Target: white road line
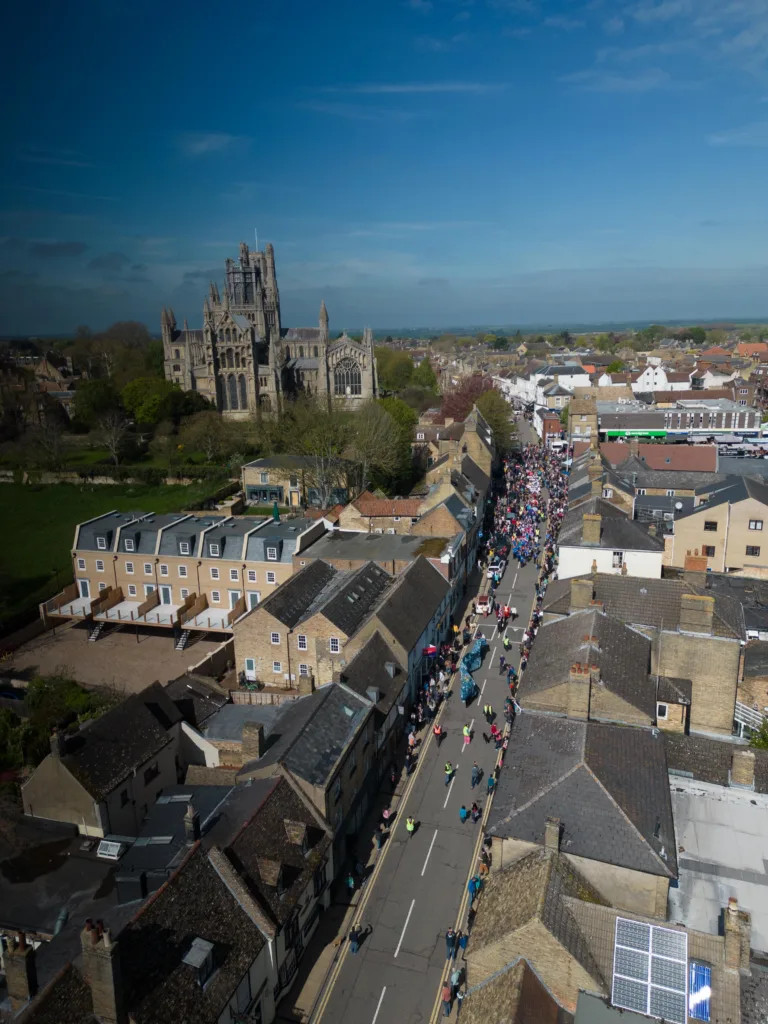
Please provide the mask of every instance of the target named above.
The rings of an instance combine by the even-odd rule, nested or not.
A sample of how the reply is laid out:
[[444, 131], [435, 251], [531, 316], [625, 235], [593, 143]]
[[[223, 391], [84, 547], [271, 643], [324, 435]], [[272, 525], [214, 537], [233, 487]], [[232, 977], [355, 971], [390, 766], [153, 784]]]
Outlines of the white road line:
[[386, 986], [383, 987], [373, 1018], [372, 1024], [376, 1024], [377, 1019], [383, 1002], [386, 991]]
[[480, 695], [482, 696], [484, 692], [485, 687], [487, 680], [487, 678], [483, 683], [481, 688], [480, 691]]
[[423, 877], [425, 873], [427, 866], [428, 861], [432, 851], [436, 839], [437, 833], [437, 829], [430, 844], [428, 852], [421, 872], [421, 877]]
[[455, 780], [455, 771], [448, 787], [448, 790], [444, 804], [444, 809], [446, 808], [448, 800], [450, 796], [454, 780]]
[[405, 932], [407, 928], [413, 908], [415, 904], [415, 899], [413, 899], [407, 915], [405, 923], [396, 949], [394, 955], [395, 959], [398, 956], [404, 937]]
[[518, 573], [516, 573], [514, 578], [512, 586], [512, 590], [516, 589], [515, 588], [518, 576]]
[[[463, 741], [463, 735], [462, 737], [462, 745], [461, 754], [462, 754], [469, 744], [465, 744]], [[469, 728], [470, 728], [470, 733], [471, 735], [473, 724], [474, 726], [474, 720], [475, 719], [471, 720]]]

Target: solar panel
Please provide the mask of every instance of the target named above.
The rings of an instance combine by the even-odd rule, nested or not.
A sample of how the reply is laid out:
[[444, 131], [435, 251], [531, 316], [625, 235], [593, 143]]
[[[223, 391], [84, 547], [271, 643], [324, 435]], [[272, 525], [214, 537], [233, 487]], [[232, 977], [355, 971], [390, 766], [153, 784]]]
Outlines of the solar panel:
[[709, 1022], [711, 1009], [711, 968], [707, 965], [691, 962], [689, 969], [689, 1016], [694, 1019]]
[[661, 1019], [670, 1024], [686, 1024], [688, 988], [687, 936], [685, 932], [655, 926], [623, 918], [616, 918], [612, 999], [614, 1006]]

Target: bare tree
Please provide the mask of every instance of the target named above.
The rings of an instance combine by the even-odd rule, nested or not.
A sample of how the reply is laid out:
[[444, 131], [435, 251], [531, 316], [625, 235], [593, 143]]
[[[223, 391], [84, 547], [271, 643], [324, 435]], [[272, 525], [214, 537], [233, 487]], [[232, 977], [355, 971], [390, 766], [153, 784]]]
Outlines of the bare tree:
[[353, 434], [350, 446], [350, 452], [357, 466], [360, 476], [359, 485], [361, 490], [367, 486], [370, 480], [370, 473], [373, 468], [388, 476], [397, 472], [400, 462], [400, 434], [397, 424], [385, 409], [375, 399], [365, 403], [355, 414], [352, 430]]
[[215, 411], [202, 411], [190, 417], [185, 422], [180, 432], [179, 439], [182, 445], [191, 451], [197, 450], [203, 452], [208, 462], [216, 461], [230, 454], [233, 450], [235, 437], [233, 427]]
[[113, 462], [117, 466], [129, 433], [129, 427], [123, 415], [118, 411], [112, 411], [101, 418], [98, 424], [100, 439], [109, 452]]
[[293, 404], [289, 412], [280, 420], [280, 431], [283, 448], [287, 453], [300, 456], [306, 460], [308, 480], [316, 490], [322, 507], [331, 505], [334, 489], [345, 482], [349, 461], [345, 458], [351, 442], [353, 429], [350, 417], [334, 407], [329, 408], [325, 403], [312, 399], [303, 399]]
[[60, 468], [64, 460], [67, 444], [63, 421], [57, 410], [50, 409], [47, 413], [42, 424], [32, 432], [31, 439], [33, 450], [43, 465], [55, 470]]

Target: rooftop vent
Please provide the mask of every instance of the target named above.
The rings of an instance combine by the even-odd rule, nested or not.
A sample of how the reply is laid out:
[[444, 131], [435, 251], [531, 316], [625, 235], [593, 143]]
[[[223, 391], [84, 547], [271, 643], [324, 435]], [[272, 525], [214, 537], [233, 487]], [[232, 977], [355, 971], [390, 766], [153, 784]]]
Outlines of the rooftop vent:
[[192, 942], [190, 949], [183, 958], [183, 962], [196, 970], [198, 983], [203, 987], [213, 971], [213, 958], [214, 944], [197, 936]]

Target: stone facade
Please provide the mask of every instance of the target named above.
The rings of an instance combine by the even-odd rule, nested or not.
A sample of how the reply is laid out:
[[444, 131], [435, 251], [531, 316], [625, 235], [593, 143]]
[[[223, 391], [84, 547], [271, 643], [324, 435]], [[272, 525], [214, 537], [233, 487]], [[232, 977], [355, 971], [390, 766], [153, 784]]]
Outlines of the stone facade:
[[241, 242], [238, 260], [226, 259], [224, 292], [213, 282], [203, 305], [203, 330], [189, 330], [186, 319], [180, 331], [172, 308], [163, 308], [161, 319], [165, 377], [185, 390], [198, 391], [228, 417], [242, 419], [259, 412], [276, 411], [283, 395], [303, 393], [344, 400], [350, 407], [378, 394], [372, 331], [366, 327], [361, 343], [345, 334], [331, 341], [329, 334], [329, 319], [325, 303], [321, 303], [318, 327], [282, 329], [273, 245], [268, 244], [263, 251], [252, 251]]

